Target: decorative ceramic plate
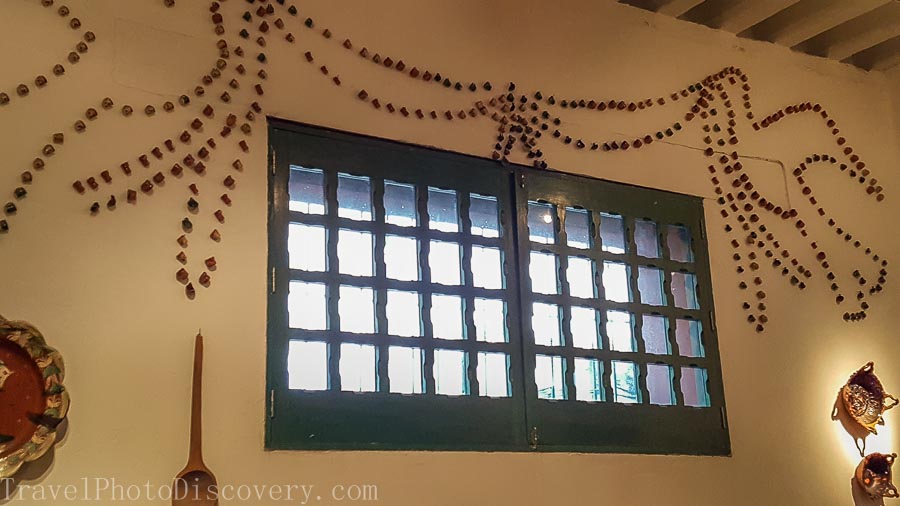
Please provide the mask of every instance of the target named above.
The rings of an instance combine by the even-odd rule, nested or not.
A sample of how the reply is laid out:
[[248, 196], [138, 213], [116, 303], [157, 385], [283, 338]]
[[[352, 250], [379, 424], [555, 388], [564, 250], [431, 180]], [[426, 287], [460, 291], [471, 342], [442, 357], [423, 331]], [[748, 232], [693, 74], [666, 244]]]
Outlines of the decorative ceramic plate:
[[39, 331], [26, 322], [9, 321], [0, 316], [0, 478], [7, 478], [15, 474], [24, 463], [33, 461], [44, 455], [56, 441], [56, 429], [65, 417], [69, 406], [69, 397], [63, 385], [64, 365], [62, 358], [56, 350], [48, 346]]

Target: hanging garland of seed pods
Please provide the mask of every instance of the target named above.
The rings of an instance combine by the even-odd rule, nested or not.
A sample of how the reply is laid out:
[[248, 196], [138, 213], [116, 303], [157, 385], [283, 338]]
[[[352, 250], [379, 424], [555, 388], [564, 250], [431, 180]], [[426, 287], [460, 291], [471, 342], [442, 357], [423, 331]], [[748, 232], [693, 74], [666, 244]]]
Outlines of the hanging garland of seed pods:
[[[241, 153], [247, 153], [255, 119], [263, 112], [268, 55], [264, 52], [272, 40], [284, 44], [278, 54], [293, 55], [297, 64], [307, 66], [334, 86], [353, 90], [347, 95], [379, 112], [417, 121], [449, 122], [487, 120], [496, 123], [497, 133], [488, 154], [493, 159], [508, 164], [517, 150], [537, 168], [551, 169], [540, 146], [545, 135], [570, 148], [604, 156], [619, 156], [686, 134], [686, 125], [699, 124], [711, 182], [733, 253], [740, 289], [750, 294], [742, 305], [749, 323], [761, 333], [768, 322], [763, 264], [801, 291], [816, 274], [788, 250], [767, 224], [768, 218], [792, 222], [800, 240], [809, 244], [839, 306], [851, 305], [842, 316], [847, 322], [866, 319], [870, 297], [882, 291], [887, 281], [887, 261], [856, 238], [820, 205], [804, 176], [817, 165], [834, 165], [862, 187], [865, 195], [882, 203], [885, 192], [821, 105], [808, 102], [790, 105], [757, 120], [752, 109], [749, 78], [740, 68], [728, 67], [673, 92], [637, 100], [602, 98], [561, 98], [539, 91], [524, 93], [511, 81], [498, 91], [489, 80], [458, 79], [418, 62], [412, 63], [335, 34], [283, 0], [244, 0], [248, 5], [236, 25], [226, 24], [221, 1], [212, 1], [209, 10], [216, 41], [217, 58], [195, 87], [176, 101], [160, 104], [164, 112], [197, 111], [181, 130], [114, 166], [72, 183], [74, 190], [92, 200], [87, 211], [93, 215], [118, 209], [122, 200], [131, 206], [168, 190], [169, 185], [185, 187], [184, 216], [175, 229], [176, 282], [182, 283], [187, 299], [197, 296], [197, 286], [209, 287], [218, 265], [214, 256], [199, 255], [203, 260], [191, 265], [188, 252], [197, 219], [211, 216], [213, 226], [200, 235], [207, 252], [222, 241], [226, 209], [230, 207], [243, 166], [241, 158], [222, 163], [214, 156], [222, 143], [235, 142]], [[805, 156], [792, 173], [815, 215], [871, 264], [851, 268], [853, 289], [841, 284], [825, 250], [810, 235], [800, 209], [781, 204], [759, 193], [741, 161], [738, 110], [755, 131], [777, 127], [777, 123], [802, 114], [818, 114], [835, 139], [836, 151]], [[376, 96], [358, 84], [345, 83], [334, 66], [303, 46], [298, 37], [308, 34], [333, 42], [337, 51], [353, 52], [361, 61], [424, 84], [472, 96], [471, 106], [450, 110], [410, 104]], [[668, 125], [623, 139], [582, 139], [568, 134], [562, 116], [576, 114], [636, 114], [652, 108], [672, 107], [685, 104]], [[7, 219], [0, 220], [0, 235], [10, 232], [9, 218], [18, 212], [17, 202], [25, 198], [37, 172], [45, 171], [52, 156], [65, 143], [65, 132], [57, 132], [21, 177], [21, 184], [12, 191], [15, 199], [4, 206]], [[103, 98], [72, 125], [77, 134], [85, 134], [89, 124], [116, 107], [112, 98]], [[67, 60], [74, 65], [97, 37], [88, 31]], [[218, 115], [215, 108], [220, 104], [248, 104], [242, 119], [233, 114]], [[8, 93], [0, 93], [1, 107], [30, 96], [27, 85], [18, 86], [14, 102]], [[156, 115], [156, 105], [143, 106], [144, 118]], [[135, 116], [130, 104], [119, 109], [124, 118]], [[66, 69], [60, 63], [53, 67], [53, 75], [60, 78]], [[38, 75], [34, 85], [42, 89], [49, 80]], [[69, 23], [72, 29], [81, 30], [81, 22], [73, 17]], [[211, 180], [220, 181], [212, 191], [202, 190]], [[66, 19], [68, 7], [60, 6], [56, 12]], [[176, 0], [162, 0], [166, 8], [176, 7]], [[54, 0], [39, 0], [47, 8]], [[244, 51], [241, 42], [254, 47]]]

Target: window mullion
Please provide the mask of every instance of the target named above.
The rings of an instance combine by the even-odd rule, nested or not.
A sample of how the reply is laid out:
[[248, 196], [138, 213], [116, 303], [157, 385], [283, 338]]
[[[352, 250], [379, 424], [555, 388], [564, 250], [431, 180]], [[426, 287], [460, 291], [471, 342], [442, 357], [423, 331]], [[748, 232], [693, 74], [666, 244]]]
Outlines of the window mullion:
[[341, 391], [340, 362], [340, 338], [334, 338], [340, 330], [339, 295], [339, 288], [338, 277], [339, 269], [337, 220], [339, 203], [337, 197], [338, 175], [336, 171], [330, 170], [324, 172], [326, 199], [326, 218], [327, 264], [328, 282], [326, 286], [327, 294], [327, 320], [329, 332], [328, 357], [329, 390], [336, 391]]
[[462, 278], [466, 294], [463, 298], [464, 319], [467, 356], [467, 376], [469, 387], [469, 394], [476, 397], [482, 392], [477, 376], [477, 353], [476, 349], [477, 335], [474, 320], [474, 297], [469, 289], [474, 287], [474, 276], [472, 266], [472, 255], [473, 243], [471, 239], [471, 224], [470, 207], [471, 203], [469, 193], [460, 191], [457, 195], [459, 221], [460, 225], [460, 242], [462, 249]]
[[635, 234], [636, 228], [636, 219], [632, 216], [626, 216], [626, 233], [629, 280], [630, 289], [632, 293], [632, 304], [630, 309], [632, 333], [636, 348], [636, 361], [639, 369], [638, 382], [638, 387], [640, 395], [640, 403], [649, 404], [650, 397], [647, 385], [648, 368], [646, 351], [642, 336], [641, 326], [638, 322], [642, 315], [639, 310], [641, 303], [641, 295], [638, 282], [639, 274], [639, 266]]
[[[375, 228], [374, 233], [375, 250], [374, 254], [376, 286], [375, 291], [375, 301], [376, 333], [380, 335], [387, 335], [388, 325], [386, 309], [387, 297], [386, 283], [377, 282], [386, 279], [385, 247], [386, 241], [385, 219], [386, 215], [384, 200], [384, 178], [374, 177], [371, 179], [373, 199], [374, 223]], [[390, 392], [390, 381], [388, 364], [389, 354], [389, 345], [383, 340], [378, 340], [382, 343], [377, 345], [377, 353], [376, 358], [377, 390], [386, 392]]]
[[[563, 351], [563, 356], [566, 364], [564, 380], [566, 387], [566, 400], [573, 400], [577, 398], [574, 376], [575, 367], [574, 362], [574, 349], [571, 330], [571, 304], [569, 284], [567, 276], [568, 266], [568, 255], [562, 252], [558, 257], [558, 276], [561, 296], [560, 300], [562, 308], [561, 330]], [[554, 220], [556, 230], [557, 244], [563, 249], [567, 244], [567, 237], [565, 225], [566, 215], [565, 206], [557, 205]]]
[[422, 311], [421, 315], [423, 335], [422, 339], [424, 362], [425, 395], [430, 396], [436, 395], [436, 383], [434, 375], [434, 363], [435, 359], [434, 346], [434, 330], [431, 316], [432, 310], [432, 298], [435, 288], [431, 281], [431, 271], [429, 262], [430, 250], [430, 243], [427, 239], [427, 232], [429, 228], [428, 197], [428, 191], [426, 186], [416, 186], [416, 208], [418, 217], [416, 231], [420, 250], [419, 255], [419, 268], [421, 275], [421, 283], [428, 289], [422, 290]]

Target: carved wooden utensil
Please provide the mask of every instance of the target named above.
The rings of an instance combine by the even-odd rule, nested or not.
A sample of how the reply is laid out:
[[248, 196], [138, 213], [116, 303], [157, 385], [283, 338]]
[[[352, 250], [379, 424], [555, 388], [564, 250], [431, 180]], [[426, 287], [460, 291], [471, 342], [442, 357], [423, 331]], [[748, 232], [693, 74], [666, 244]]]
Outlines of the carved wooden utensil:
[[218, 506], [218, 488], [215, 476], [205, 464], [202, 457], [202, 383], [203, 337], [199, 333], [196, 337], [193, 376], [190, 446], [188, 462], [186, 466], [176, 477], [174, 484], [172, 506]]

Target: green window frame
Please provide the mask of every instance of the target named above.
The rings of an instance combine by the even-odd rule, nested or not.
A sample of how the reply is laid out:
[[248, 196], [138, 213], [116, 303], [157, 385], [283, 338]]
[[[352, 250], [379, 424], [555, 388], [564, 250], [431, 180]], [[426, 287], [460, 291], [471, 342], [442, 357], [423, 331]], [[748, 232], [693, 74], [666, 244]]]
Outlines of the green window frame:
[[[729, 455], [730, 446], [720, 368], [701, 198], [517, 166], [502, 166], [489, 160], [274, 120], [270, 120], [268, 325], [266, 447], [273, 450], [330, 449], [617, 452], [663, 454]], [[288, 363], [294, 345], [312, 342], [322, 363], [318, 389], [292, 389]], [[401, 337], [390, 330], [388, 299], [395, 290], [418, 294], [420, 317], [417, 337]], [[387, 275], [386, 239], [401, 236], [417, 243], [416, 278], [397, 280]], [[341, 316], [356, 321], [340, 304], [341, 287], [356, 287], [371, 295], [372, 327], [351, 333], [341, 326]], [[340, 267], [339, 242], [342, 233], [364, 235], [373, 247], [371, 271], [349, 273]], [[321, 177], [322, 206], [314, 214], [291, 208], [291, 174], [299, 170]], [[291, 287], [314, 283], [324, 295], [322, 322], [310, 328], [291, 328], [291, 311], [299, 315], [311, 309], [290, 299]], [[420, 388], [399, 393], [391, 385], [391, 355], [393, 351], [421, 359]], [[459, 280], [448, 285], [432, 280], [431, 247], [438, 244], [458, 244]], [[481, 339], [476, 302], [488, 300], [504, 305], [505, 339]], [[290, 243], [291, 225], [317, 229], [318, 268], [292, 268], [290, 250], [306, 255], [306, 243]], [[449, 297], [460, 304], [460, 339], [447, 339], [429, 317], [435, 303]], [[414, 193], [413, 222], [400, 224], [388, 218], [386, 189], [399, 185]], [[366, 387], [342, 385], [342, 353], [366, 349]], [[354, 181], [366, 181], [364, 219], [340, 214], [339, 192]], [[442, 395], [434, 370], [448, 357], [461, 358], [461, 395]], [[499, 251], [499, 283], [480, 284], [472, 254]], [[496, 202], [496, 234], [482, 234], [472, 221], [473, 203]], [[430, 202], [439, 202], [445, 192], [455, 197], [454, 227], [432, 226]], [[508, 384], [505, 397], [494, 376], [480, 385], [480, 362], [506, 358]]]

